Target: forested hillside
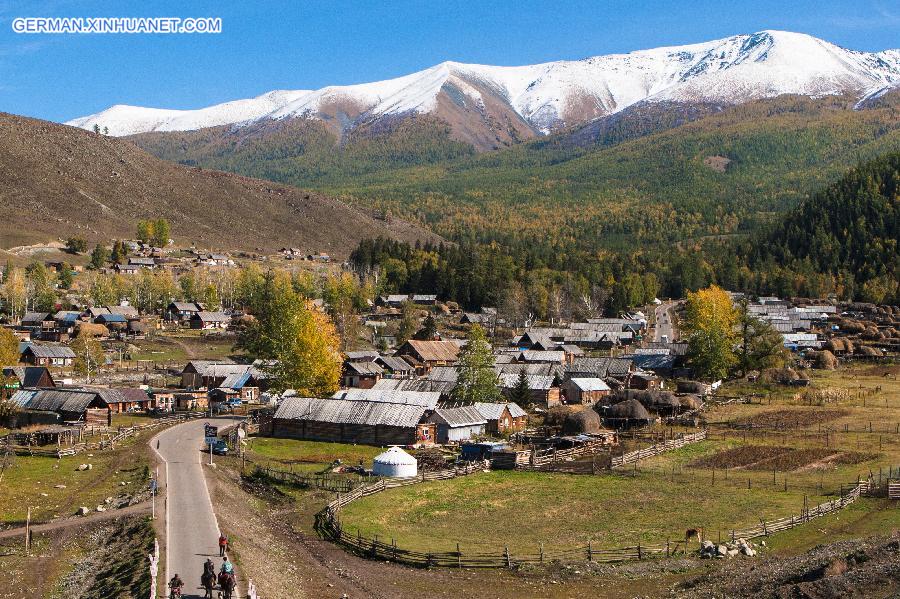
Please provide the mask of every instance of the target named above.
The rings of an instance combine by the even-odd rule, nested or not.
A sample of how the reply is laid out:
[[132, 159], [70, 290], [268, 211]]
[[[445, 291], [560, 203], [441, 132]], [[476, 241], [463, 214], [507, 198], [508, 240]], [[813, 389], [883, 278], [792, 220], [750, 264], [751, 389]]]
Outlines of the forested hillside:
[[[495, 244], [451, 246], [439, 245], [412, 246], [384, 239], [363, 241], [351, 257], [352, 264], [363, 273], [377, 268], [387, 289], [405, 292], [433, 292], [471, 308], [487, 305], [500, 306], [509, 317], [524, 319], [528, 313], [545, 319], [592, 315], [601, 311], [613, 313], [648, 302], [658, 295], [680, 296], [713, 283], [732, 290], [786, 296], [836, 297], [881, 303], [898, 301], [900, 269], [900, 151], [871, 161], [853, 169], [763, 230], [744, 238], [722, 237], [633, 252], [604, 252], [548, 267], [520, 248], [518, 252]], [[534, 246], [543, 247], [538, 239]]]
[[449, 127], [432, 117], [409, 118], [377, 131], [361, 129], [341, 141], [319, 122], [298, 120], [236, 130], [225, 135], [215, 130], [143, 135], [129, 138], [160, 157], [189, 164], [232, 171], [325, 191], [383, 211], [425, 223], [442, 235], [457, 241], [497, 242], [514, 250], [518, 245], [540, 262], [557, 268], [574, 254], [682, 243], [714, 236], [746, 234], [771, 221], [773, 214], [789, 209], [857, 163], [900, 148], [900, 96], [894, 94], [866, 110], [854, 110], [851, 98], [784, 97], [729, 107], [668, 105], [641, 106], [579, 129], [520, 144], [499, 151], [477, 154], [470, 146], [451, 140]]
[[800, 272], [808, 269], [841, 279], [845, 284], [855, 286], [855, 296], [879, 303], [897, 299], [900, 268], [900, 153], [895, 153], [856, 167], [835, 183], [806, 201], [775, 226], [772, 232], [757, 243], [748, 244], [755, 264], [777, 263], [789, 270]]

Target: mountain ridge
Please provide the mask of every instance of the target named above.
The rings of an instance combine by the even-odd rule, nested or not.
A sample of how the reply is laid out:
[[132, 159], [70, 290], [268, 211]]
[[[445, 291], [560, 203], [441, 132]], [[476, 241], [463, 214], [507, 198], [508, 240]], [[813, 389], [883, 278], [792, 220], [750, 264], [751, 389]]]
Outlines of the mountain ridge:
[[99, 113], [71, 120], [67, 124], [87, 129], [108, 127], [110, 135], [123, 136], [149, 132], [188, 131], [223, 125], [240, 127], [259, 122], [300, 118], [321, 120], [339, 134], [387, 117], [432, 114], [452, 124], [455, 138], [488, 150], [588, 122], [617, 112], [643, 101], [716, 103], [739, 103], [791, 93], [815, 97], [850, 93], [860, 100], [900, 85], [900, 50], [862, 52], [846, 49], [805, 34], [769, 30], [700, 43], [522, 66], [502, 67], [447, 61], [414, 73], [383, 81], [343, 86], [328, 86], [317, 90], [273, 91], [251, 99], [233, 101], [196, 110], [172, 110], [116, 105]]
[[160, 160], [124, 140], [94, 134], [58, 124], [0, 112], [0, 209], [6, 217], [0, 222], [2, 248], [77, 235], [94, 242], [110, 243], [111, 239], [132, 237], [136, 222], [143, 218], [168, 218], [174, 238], [224, 250], [273, 251], [285, 245], [311, 252], [324, 251], [337, 258], [345, 258], [362, 238], [384, 235], [409, 241], [437, 241], [441, 239], [417, 226], [394, 219], [376, 219], [372, 214], [325, 195], [235, 174], [187, 167]]

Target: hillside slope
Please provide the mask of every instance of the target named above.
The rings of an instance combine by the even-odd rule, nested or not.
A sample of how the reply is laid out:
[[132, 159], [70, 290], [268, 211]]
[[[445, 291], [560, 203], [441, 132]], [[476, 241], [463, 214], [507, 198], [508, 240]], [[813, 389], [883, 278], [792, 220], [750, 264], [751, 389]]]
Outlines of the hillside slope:
[[165, 217], [172, 223], [173, 236], [182, 243], [195, 242], [203, 247], [271, 251], [285, 245], [346, 257], [360, 239], [384, 235], [409, 241], [435, 239], [433, 235], [405, 222], [378, 220], [335, 199], [323, 195], [237, 175], [180, 166], [153, 157], [128, 142], [53, 123], [0, 113], [0, 209], [4, 215], [0, 222], [0, 246], [9, 247], [79, 234], [94, 242], [132, 236], [137, 219]]
[[795, 272], [810, 268], [816, 272], [833, 276], [845, 285], [856, 285], [852, 294], [877, 303], [897, 300], [900, 275], [900, 152], [884, 156], [854, 168], [834, 183], [805, 201], [776, 225], [770, 233], [744, 248], [753, 258], [755, 265], [773, 261]]

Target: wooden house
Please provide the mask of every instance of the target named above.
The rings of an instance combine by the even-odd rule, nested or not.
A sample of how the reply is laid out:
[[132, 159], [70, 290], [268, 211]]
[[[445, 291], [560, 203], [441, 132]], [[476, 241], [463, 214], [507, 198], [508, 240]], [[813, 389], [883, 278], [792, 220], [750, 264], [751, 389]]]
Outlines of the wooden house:
[[[560, 388], [554, 385], [554, 376], [548, 375], [529, 375], [525, 375], [528, 383], [530, 394], [529, 403], [546, 409], [560, 404]], [[512, 391], [518, 383], [519, 374], [499, 374], [499, 382], [502, 394], [509, 399]]]
[[593, 405], [604, 400], [604, 398], [610, 395], [611, 389], [606, 382], [599, 378], [572, 378], [563, 382], [561, 388], [567, 404], [574, 404]]
[[460, 345], [455, 341], [431, 341], [409, 340], [397, 349], [395, 355], [412, 358], [414, 364], [418, 366], [417, 370], [419, 374], [425, 374], [436, 366], [451, 366], [457, 361], [460, 349]]
[[190, 329], [206, 330], [223, 329], [227, 329], [231, 322], [231, 317], [223, 312], [198, 311], [191, 316], [189, 320]]
[[28, 344], [22, 353], [21, 361], [27, 364], [39, 366], [69, 367], [73, 365], [75, 357], [73, 350], [66, 346], [58, 345]]
[[426, 422], [436, 425], [436, 441], [441, 444], [456, 443], [468, 440], [485, 433], [487, 421], [475, 406], [469, 405], [447, 408], [437, 408], [427, 417]]
[[525, 430], [527, 426], [527, 413], [517, 404], [512, 402], [506, 403], [492, 403], [478, 402], [473, 405], [486, 421], [485, 432], [490, 435], [500, 436]]
[[370, 389], [380, 380], [384, 372], [383, 368], [375, 362], [360, 362], [346, 361], [343, 366], [342, 379], [342, 387], [349, 387]]
[[412, 445], [433, 443], [436, 428], [424, 419], [430, 409], [428, 405], [347, 399], [326, 399], [289, 397], [284, 399], [272, 418], [270, 432], [271, 436], [321, 441], [378, 445]]
[[108, 426], [111, 422], [111, 413], [109, 405], [103, 394], [99, 390], [79, 389], [41, 389], [39, 390], [20, 390], [13, 394], [11, 401], [24, 411], [35, 412], [52, 412], [58, 415], [62, 421], [102, 424]]
[[195, 302], [171, 302], [167, 307], [165, 313], [166, 320], [183, 323], [189, 323], [192, 317], [196, 314], [201, 311], [201, 307]]
[[8, 379], [14, 379], [20, 388], [52, 388], [56, 386], [52, 376], [48, 368], [41, 366], [28, 366], [24, 367], [9, 367], [3, 368], [3, 376]]

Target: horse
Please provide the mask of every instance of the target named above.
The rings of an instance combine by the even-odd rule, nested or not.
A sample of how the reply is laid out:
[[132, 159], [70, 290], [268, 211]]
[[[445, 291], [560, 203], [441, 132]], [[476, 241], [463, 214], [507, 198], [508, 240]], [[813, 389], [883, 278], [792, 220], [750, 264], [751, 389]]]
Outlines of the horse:
[[205, 590], [205, 599], [213, 599], [213, 590], [216, 584], [216, 576], [214, 572], [205, 572], [201, 578], [201, 585]]
[[223, 599], [232, 599], [232, 595], [236, 585], [234, 575], [223, 572], [219, 574], [218, 580], [220, 589], [220, 597]]
[[686, 551], [689, 542], [692, 538], [696, 538], [700, 542], [703, 536], [703, 530], [702, 526], [697, 528], [690, 528], [685, 531], [685, 549]]

